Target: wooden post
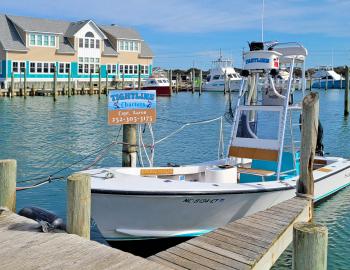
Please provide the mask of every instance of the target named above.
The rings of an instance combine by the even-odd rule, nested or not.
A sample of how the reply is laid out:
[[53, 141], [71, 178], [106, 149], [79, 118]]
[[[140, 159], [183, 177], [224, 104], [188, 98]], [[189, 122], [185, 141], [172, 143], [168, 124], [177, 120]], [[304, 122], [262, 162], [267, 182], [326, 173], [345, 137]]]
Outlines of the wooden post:
[[65, 85], [63, 85], [61, 95], [65, 95]]
[[179, 74], [176, 74], [176, 93], [180, 92], [179, 91]]
[[201, 69], [200, 72], [199, 79], [200, 77], [199, 84], [199, 95], [203, 94], [202, 93], [202, 80], [203, 74]]
[[56, 65], [54, 68], [54, 75], [53, 90], [53, 98], [54, 102], [57, 100], [56, 95], [57, 95], [56, 91], [57, 85], [57, 78]]
[[172, 77], [172, 71], [170, 68], [169, 73], [169, 80], [170, 92], [170, 96], [172, 96], [173, 92]]
[[108, 96], [108, 71], [106, 66], [106, 82], [105, 95]]
[[35, 96], [35, 91], [34, 84], [32, 84], [31, 91], [30, 95], [33, 96]]
[[134, 124], [127, 124], [123, 125], [123, 141], [125, 144], [123, 145], [122, 154], [122, 166], [125, 167], [136, 167], [136, 145], [137, 141], [136, 130], [136, 125]]
[[98, 74], [99, 78], [98, 83], [98, 99], [102, 98], [101, 97], [102, 88], [101, 81], [101, 69], [99, 66]]
[[328, 90], [328, 76], [326, 76], [325, 89], [326, 90]]
[[17, 164], [16, 160], [13, 160], [10, 159], [6, 160], [0, 160], [0, 207], [5, 207], [14, 212], [16, 211], [16, 174]]
[[81, 90], [81, 94], [80, 92], [81, 95], [85, 95], [85, 92], [84, 83]]
[[10, 94], [11, 98], [14, 97], [14, 74], [12, 71], [11, 80], [11, 87]]
[[349, 68], [350, 67], [346, 66], [345, 71], [345, 90], [344, 95], [345, 93], [344, 104], [344, 116], [348, 116], [349, 114]]
[[138, 68], [138, 90], [141, 90], [141, 66], [139, 63]]
[[91, 207], [91, 180], [90, 175], [86, 174], [74, 174], [69, 176], [67, 180], [67, 232], [71, 234], [75, 234], [90, 240], [90, 229]]
[[297, 184], [297, 195], [303, 197], [312, 198], [314, 194], [313, 162], [314, 159], [316, 146], [318, 129], [319, 107], [319, 97], [317, 93], [311, 92], [310, 94], [304, 97], [302, 104], [302, 128], [301, 132], [302, 137], [301, 142], [300, 169], [300, 177]]
[[89, 95], [92, 95], [93, 94], [93, 90], [92, 77], [92, 73], [90, 68], [90, 74], [89, 89]]
[[226, 94], [227, 88], [227, 77], [226, 74], [227, 76], [226, 71], [225, 69], [224, 78], [224, 96]]
[[26, 72], [26, 68], [23, 69], [24, 78], [23, 93], [25, 99], [27, 96], [27, 87]]
[[327, 254], [328, 236], [328, 232], [327, 227], [317, 224], [302, 222], [298, 223], [295, 223], [293, 227], [293, 270], [302, 270], [306, 269], [311, 270], [327, 270]]
[[125, 75], [124, 71], [123, 69], [122, 78], [122, 85], [121, 89], [123, 90], [124, 89]]
[[71, 97], [71, 72], [69, 69], [68, 78], [68, 97]]
[[195, 91], [195, 70], [193, 67], [192, 74], [192, 95]]

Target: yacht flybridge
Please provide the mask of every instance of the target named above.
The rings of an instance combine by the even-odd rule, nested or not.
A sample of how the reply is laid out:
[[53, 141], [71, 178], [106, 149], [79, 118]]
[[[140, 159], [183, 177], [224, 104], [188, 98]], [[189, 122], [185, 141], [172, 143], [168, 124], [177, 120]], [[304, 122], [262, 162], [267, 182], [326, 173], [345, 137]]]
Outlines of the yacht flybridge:
[[[305, 59], [308, 51], [298, 43], [276, 43], [270, 44], [254, 43], [248, 52], [244, 53], [244, 69], [235, 111], [227, 158], [193, 165], [177, 167], [119, 168], [103, 168], [85, 171], [92, 176], [92, 216], [105, 239], [109, 241], [130, 240], [153, 238], [197, 236], [215, 229], [231, 221], [267, 208], [295, 196], [296, 182], [299, 176], [299, 162], [300, 157], [296, 138], [300, 134], [299, 117], [301, 108], [293, 97], [292, 83], [294, 70], [298, 65], [303, 71], [302, 91], [305, 91]], [[320, 200], [329, 195], [350, 184], [350, 161], [344, 158], [316, 156], [314, 165], [315, 201]], [[288, 80], [281, 80], [278, 75], [281, 64], [288, 69], [289, 76]], [[318, 149], [318, 153], [322, 154], [322, 149]]]
[[212, 62], [212, 67], [206, 80], [203, 84], [203, 91], [221, 92], [228, 91], [239, 91], [241, 83], [241, 78], [240, 74], [236, 72], [232, 65], [232, 61], [228, 59], [224, 59], [221, 55], [218, 60]]

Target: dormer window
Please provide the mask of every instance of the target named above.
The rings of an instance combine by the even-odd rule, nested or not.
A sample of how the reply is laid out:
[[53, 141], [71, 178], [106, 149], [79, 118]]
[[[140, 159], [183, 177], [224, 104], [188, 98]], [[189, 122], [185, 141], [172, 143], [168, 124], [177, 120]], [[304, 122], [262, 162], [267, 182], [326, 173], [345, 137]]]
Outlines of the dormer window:
[[94, 34], [91, 32], [87, 32], [84, 38], [79, 38], [79, 48], [86, 48], [99, 49], [100, 47], [100, 40], [95, 38]]
[[29, 45], [32, 46], [53, 47], [56, 47], [56, 39], [55, 35], [43, 34], [35, 34], [31, 33], [30, 35], [29, 33]]
[[119, 46], [119, 51], [124, 51], [135, 52], [139, 52], [139, 43], [138, 41], [122, 40], [121, 40], [118, 42]]

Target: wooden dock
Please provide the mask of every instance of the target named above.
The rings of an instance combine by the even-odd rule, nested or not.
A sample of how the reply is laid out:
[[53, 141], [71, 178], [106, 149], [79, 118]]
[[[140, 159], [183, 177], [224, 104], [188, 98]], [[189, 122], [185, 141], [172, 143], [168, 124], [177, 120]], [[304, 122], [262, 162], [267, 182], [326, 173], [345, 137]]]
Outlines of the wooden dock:
[[270, 269], [278, 258], [293, 240], [293, 224], [297, 222], [305, 222], [311, 220], [312, 212], [311, 202], [306, 199], [295, 197], [263, 211], [233, 222], [223, 227], [202, 236], [195, 238], [152, 256], [148, 259], [174, 269], [247, 269]]
[[41, 233], [38, 229], [38, 223], [34, 221], [20, 216], [11, 212], [0, 210], [0, 269], [4, 270], [37, 269], [77, 269], [81, 270], [92, 269], [124, 269], [165, 270], [170, 268], [165, 266], [101, 244], [94, 241], [90, 241], [76, 235], [64, 233]]

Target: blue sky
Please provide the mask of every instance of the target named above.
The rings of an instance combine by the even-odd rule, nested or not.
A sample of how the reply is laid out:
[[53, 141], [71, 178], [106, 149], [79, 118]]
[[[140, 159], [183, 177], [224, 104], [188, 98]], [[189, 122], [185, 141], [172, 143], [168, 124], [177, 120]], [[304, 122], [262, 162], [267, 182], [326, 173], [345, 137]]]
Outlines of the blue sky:
[[[3, 13], [7, 14], [28, 16], [75, 21], [85, 19], [91, 19], [100, 24], [114, 24], [136, 28], [155, 52], [154, 65], [169, 68], [188, 68], [194, 66], [204, 69], [210, 68], [210, 62], [218, 57], [220, 48], [226, 57], [234, 58], [235, 66], [240, 66], [242, 48], [247, 46], [247, 41], [261, 40], [261, 28], [262, 0], [147, 0], [130, 0], [126, 1], [114, 0], [101, 0], [97, 1], [85, 0], [8, 0], [1, 3]], [[350, 0], [265, 0], [264, 40], [293, 41], [300, 41], [309, 51], [308, 66], [327, 65], [332, 64], [332, 54], [334, 66], [350, 64]]]

